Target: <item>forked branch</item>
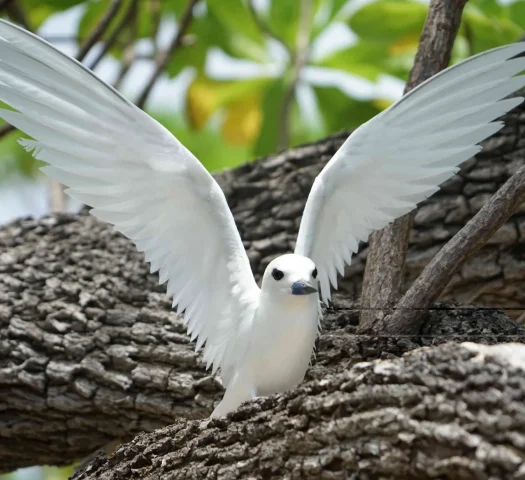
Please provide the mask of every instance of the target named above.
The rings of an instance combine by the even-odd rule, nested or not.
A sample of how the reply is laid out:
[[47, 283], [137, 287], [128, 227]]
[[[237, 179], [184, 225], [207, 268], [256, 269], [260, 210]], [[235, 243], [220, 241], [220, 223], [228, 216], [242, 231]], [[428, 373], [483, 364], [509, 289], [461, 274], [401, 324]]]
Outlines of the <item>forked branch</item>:
[[409, 334], [418, 332], [428, 309], [437, 299], [444, 288], [469, 257], [491, 237], [516, 211], [519, 206], [525, 199], [525, 166], [522, 166], [494, 195], [483, 207], [439, 252], [426, 267], [397, 305], [393, 313], [385, 318], [384, 327], [391, 334]]
[[[371, 235], [370, 246], [364, 278], [361, 303], [363, 308], [360, 319], [360, 332], [373, 334], [384, 333], [382, 329], [383, 319], [401, 296], [404, 277], [404, 267], [410, 230], [415, 212], [398, 219], [383, 229]], [[405, 93], [448, 66], [454, 41], [460, 25], [462, 13], [466, 0], [431, 0], [427, 17], [422, 33], [416, 58], [405, 89]]]

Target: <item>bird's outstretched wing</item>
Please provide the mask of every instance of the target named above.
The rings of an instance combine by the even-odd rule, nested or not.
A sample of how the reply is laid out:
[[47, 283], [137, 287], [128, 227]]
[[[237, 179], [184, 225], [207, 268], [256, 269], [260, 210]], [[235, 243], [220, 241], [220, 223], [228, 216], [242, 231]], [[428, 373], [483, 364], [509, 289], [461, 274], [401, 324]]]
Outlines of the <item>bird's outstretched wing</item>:
[[246, 310], [253, 308], [258, 296], [258, 288], [253, 277], [247, 256], [222, 190], [197, 159], [163, 127], [80, 64], [41, 39], [9, 23], [0, 21], [0, 99], [15, 110], [0, 109], [0, 117], [34, 138], [19, 142], [37, 158], [48, 163], [43, 171], [67, 186], [68, 194], [93, 207], [92, 214], [110, 223], [132, 240], [150, 263], [152, 272], [159, 271], [161, 283], [168, 282], [167, 290], [180, 311], [185, 310], [185, 321], [192, 339], [198, 338], [198, 348], [206, 342], [205, 361], [228, 372], [241, 322]]
[[352, 253], [357, 252], [359, 241], [366, 241], [372, 231], [383, 228], [390, 222], [415, 208], [416, 204], [438, 191], [439, 185], [458, 172], [457, 166], [481, 150], [479, 143], [502, 128], [503, 123], [495, 120], [522, 102], [523, 97], [504, 99], [525, 85], [525, 75], [514, 76], [525, 69], [525, 57], [516, 57], [525, 51], [525, 43], [518, 43], [488, 51], [449, 68], [420, 85], [386, 110], [353, 132], [315, 180], [306, 204], [299, 231], [295, 253], [310, 257], [318, 268], [322, 297], [325, 302], [330, 299], [330, 284], [337, 289], [337, 272], [343, 273], [345, 263], [350, 263]]

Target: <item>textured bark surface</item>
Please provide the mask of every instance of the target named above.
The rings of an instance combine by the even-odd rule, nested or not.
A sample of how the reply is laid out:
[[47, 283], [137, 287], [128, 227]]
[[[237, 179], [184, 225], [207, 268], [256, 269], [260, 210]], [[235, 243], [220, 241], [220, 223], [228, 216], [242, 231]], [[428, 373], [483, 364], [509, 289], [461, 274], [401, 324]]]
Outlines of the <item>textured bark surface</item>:
[[[119, 448], [111, 459], [100, 456], [85, 470], [74, 476], [74, 480], [235, 479], [245, 478], [256, 479], [310, 478], [315, 479], [490, 479], [523, 479], [525, 473], [525, 346], [521, 345], [484, 351], [480, 355], [470, 348], [448, 344], [430, 349], [420, 349], [398, 359], [359, 363], [349, 370], [308, 383], [286, 394], [264, 398], [245, 404], [227, 418], [210, 421], [178, 421], [173, 425], [148, 434], [140, 434], [130, 443]], [[508, 364], [504, 357], [516, 357], [516, 365]]]
[[468, 257], [486, 242], [512, 215], [525, 199], [525, 166], [522, 166], [493, 196], [482, 208], [437, 254], [418, 277], [406, 293], [396, 305], [394, 312], [384, 320], [381, 333], [402, 334], [418, 333], [425, 318], [427, 309], [435, 303], [443, 288], [464, 264]]
[[[175, 417], [200, 418], [207, 416], [222, 392], [218, 381], [206, 374], [186, 336], [180, 320], [169, 310], [170, 302], [130, 242], [90, 216], [57, 215], [40, 220], [20, 220], [0, 230], [0, 470], [38, 463], [67, 463], [116, 438], [126, 439], [140, 430], [148, 431], [173, 422]], [[216, 176], [226, 192], [255, 272], [258, 277], [272, 258], [293, 249], [302, 210], [314, 177], [346, 137], [341, 134], [314, 145], [300, 147]], [[449, 239], [495, 190], [524, 163], [525, 141], [519, 131], [525, 123], [525, 114], [518, 112], [507, 117], [508, 126], [498, 136], [488, 142], [486, 151], [463, 167], [461, 174], [453, 179], [418, 211], [412, 231], [407, 266], [409, 279], [414, 278], [445, 241]], [[525, 209], [521, 210], [470, 260], [453, 280], [445, 296], [469, 303], [515, 307], [514, 317], [525, 304]], [[341, 296], [335, 296], [335, 311], [326, 316], [325, 331], [318, 348], [319, 362], [309, 371], [311, 376], [340, 372], [360, 359], [398, 354], [433, 339], [424, 337], [417, 343], [404, 338], [376, 340], [360, 337], [358, 343], [348, 340], [357, 323], [357, 311], [350, 308], [359, 290], [366, 251], [365, 247], [348, 270]], [[454, 320], [454, 310], [443, 332], [460, 339], [491, 335], [490, 342], [511, 338], [501, 336], [519, 333], [515, 324], [488, 310], [486, 319]]]
[[[364, 333], [377, 334], [384, 331], [384, 318], [402, 297], [406, 257], [410, 232], [415, 214], [415, 210], [393, 221], [381, 230], [373, 233], [370, 237], [370, 250], [363, 281], [363, 290], [361, 298], [363, 308], [360, 319], [360, 331]], [[419, 42], [418, 49], [405, 89], [406, 93], [438, 73], [449, 65], [452, 49], [461, 22], [462, 12], [467, 0], [431, 0]], [[420, 326], [414, 322], [414, 331]], [[411, 321], [407, 318], [407, 324]]]

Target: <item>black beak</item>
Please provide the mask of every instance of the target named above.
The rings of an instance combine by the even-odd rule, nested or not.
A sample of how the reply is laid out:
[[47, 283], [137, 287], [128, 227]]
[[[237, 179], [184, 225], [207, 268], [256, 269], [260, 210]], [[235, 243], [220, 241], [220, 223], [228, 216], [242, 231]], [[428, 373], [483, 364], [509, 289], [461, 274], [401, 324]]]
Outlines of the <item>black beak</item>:
[[317, 290], [317, 289], [306, 281], [304, 280], [300, 280], [295, 282], [294, 282], [291, 287], [293, 296], [294, 295], [306, 295], [311, 294], [318, 291]]

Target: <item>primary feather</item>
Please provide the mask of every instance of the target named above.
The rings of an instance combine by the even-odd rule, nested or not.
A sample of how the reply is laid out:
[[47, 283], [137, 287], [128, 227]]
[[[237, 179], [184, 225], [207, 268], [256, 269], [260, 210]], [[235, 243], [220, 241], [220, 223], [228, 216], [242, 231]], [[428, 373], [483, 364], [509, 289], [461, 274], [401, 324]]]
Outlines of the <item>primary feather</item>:
[[355, 130], [317, 177], [308, 198], [299, 231], [295, 253], [311, 258], [318, 267], [322, 297], [325, 302], [330, 301], [330, 284], [337, 289], [337, 274], [343, 274], [345, 264], [349, 264], [353, 253], [357, 252], [359, 242], [367, 240], [371, 232], [382, 228], [395, 219], [413, 210], [417, 204], [437, 191], [439, 185], [458, 172], [457, 166], [480, 151], [479, 143], [502, 128], [503, 123], [495, 120], [522, 102], [523, 97], [505, 98], [525, 85], [525, 75], [516, 75], [525, 70], [525, 57], [517, 57], [525, 51], [525, 42], [495, 49], [478, 55], [445, 70], [414, 89], [389, 108]]
[[132, 240], [150, 263], [152, 272], [159, 271], [161, 282], [168, 282], [168, 291], [180, 311], [185, 310], [184, 320], [193, 339], [198, 338], [197, 348], [206, 342], [204, 357], [206, 362], [222, 369], [225, 383], [239, 353], [238, 335], [256, 304], [259, 292], [251, 271], [249, 262], [222, 190], [196, 158], [162, 126], [81, 65], [41, 39], [7, 22], [0, 21], [0, 99], [15, 110], [0, 110], [0, 116], [35, 139], [21, 140], [21, 144], [37, 158], [49, 164], [43, 171], [68, 187], [68, 194], [93, 207], [92, 214], [109, 223]]

